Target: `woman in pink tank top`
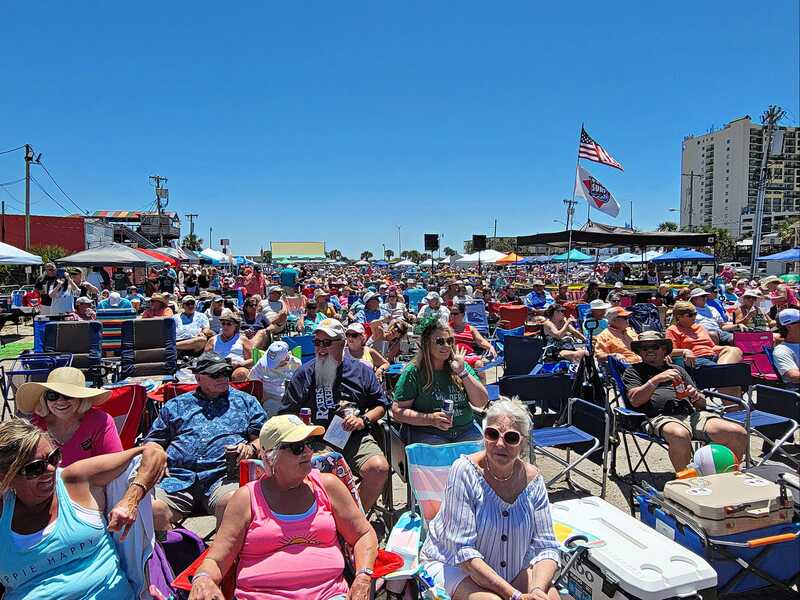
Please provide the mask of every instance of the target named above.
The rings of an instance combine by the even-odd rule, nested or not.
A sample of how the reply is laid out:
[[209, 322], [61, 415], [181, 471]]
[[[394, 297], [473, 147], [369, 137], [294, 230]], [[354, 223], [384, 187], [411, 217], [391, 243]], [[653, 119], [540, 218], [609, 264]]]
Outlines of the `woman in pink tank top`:
[[[336, 476], [312, 470], [310, 462], [312, 455], [309, 438], [322, 435], [325, 430], [319, 426], [305, 425], [295, 414], [272, 417], [262, 428], [259, 439], [266, 472], [264, 477], [239, 489], [230, 500], [219, 530], [207, 557], [194, 576], [191, 600], [223, 600], [219, 585], [237, 557], [235, 596], [238, 600], [362, 600], [368, 597], [373, 563], [377, 552], [377, 539], [375, 533], [344, 484]], [[344, 560], [338, 538], [339, 534], [354, 550], [356, 576], [350, 590], [343, 578]]]

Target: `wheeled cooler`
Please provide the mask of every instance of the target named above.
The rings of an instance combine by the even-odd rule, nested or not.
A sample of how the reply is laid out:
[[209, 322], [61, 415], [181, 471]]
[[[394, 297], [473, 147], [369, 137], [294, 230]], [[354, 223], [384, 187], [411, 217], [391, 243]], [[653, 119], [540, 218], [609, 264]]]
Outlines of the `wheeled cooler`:
[[[752, 518], [740, 516], [734, 505], [731, 518], [740, 520], [728, 528], [732, 533], [725, 533], [726, 525], [724, 520], [708, 518], [714, 512], [705, 507], [705, 516], [699, 517], [688, 508], [668, 499], [661, 493], [649, 486], [635, 488], [636, 499], [639, 504], [641, 521], [709, 562], [717, 573], [719, 594], [739, 593], [772, 586], [777, 586], [787, 590], [800, 581], [800, 522], [769, 522], [776, 520], [775, 511], [764, 511], [762, 516], [765, 520], [763, 527], [754, 526]], [[705, 525], [721, 533], [711, 534]], [[695, 495], [693, 500], [697, 501], [705, 496]]]
[[556, 536], [562, 544], [562, 565], [566, 565], [560, 583], [575, 600], [663, 600], [675, 598], [715, 598], [717, 578], [713, 568], [701, 557], [662, 536], [639, 521], [600, 498], [588, 497], [552, 503], [551, 510]]

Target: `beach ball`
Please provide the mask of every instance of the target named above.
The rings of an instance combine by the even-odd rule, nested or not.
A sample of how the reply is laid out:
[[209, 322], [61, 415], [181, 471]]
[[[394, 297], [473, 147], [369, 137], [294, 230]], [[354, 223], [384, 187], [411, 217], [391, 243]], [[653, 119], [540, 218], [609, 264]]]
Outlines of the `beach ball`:
[[694, 454], [693, 463], [699, 475], [710, 475], [735, 471], [739, 469], [739, 461], [732, 451], [726, 446], [719, 444], [712, 443], [698, 449]]

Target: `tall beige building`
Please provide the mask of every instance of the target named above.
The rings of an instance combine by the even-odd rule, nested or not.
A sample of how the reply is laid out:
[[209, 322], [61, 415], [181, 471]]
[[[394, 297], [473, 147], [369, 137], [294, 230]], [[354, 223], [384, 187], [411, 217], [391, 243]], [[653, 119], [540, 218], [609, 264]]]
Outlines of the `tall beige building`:
[[[726, 229], [737, 239], [752, 237], [758, 179], [764, 148], [764, 132], [761, 124], [753, 123], [748, 115], [728, 123], [722, 128], [703, 135], [685, 137], [682, 144], [680, 226], [698, 228], [707, 225]], [[769, 162], [770, 176], [765, 198], [763, 234], [774, 232], [785, 218], [800, 214], [800, 127], [777, 127]]]

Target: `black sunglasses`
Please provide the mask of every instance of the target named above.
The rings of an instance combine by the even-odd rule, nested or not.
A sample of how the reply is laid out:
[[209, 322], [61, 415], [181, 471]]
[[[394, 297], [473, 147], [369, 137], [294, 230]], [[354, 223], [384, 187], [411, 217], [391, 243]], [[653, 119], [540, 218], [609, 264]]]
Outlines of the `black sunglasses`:
[[315, 339], [313, 343], [315, 347], [329, 347], [336, 342], [341, 341], [337, 339]]
[[640, 351], [655, 351], [659, 350], [662, 346], [655, 344], [652, 344], [648, 345], [640, 345], [639, 347]]
[[40, 459], [29, 462], [20, 469], [19, 475], [29, 480], [32, 480], [40, 477], [46, 473], [48, 465], [56, 467], [60, 464], [62, 457], [62, 452], [60, 448], [53, 449], [45, 459]]
[[234, 321], [228, 320], [220, 320], [220, 324], [223, 325], [234, 325], [235, 323]]
[[346, 337], [351, 338], [357, 338], [361, 337], [362, 334], [361, 334], [357, 332], [347, 332], [346, 335]]
[[302, 441], [282, 444], [279, 445], [279, 449], [284, 450], [289, 450], [293, 455], [300, 456], [304, 452], [306, 448], [313, 449], [311, 441], [308, 439]]
[[450, 346], [454, 344], [454, 337], [450, 336], [448, 337], [439, 337], [434, 340], [436, 344], [441, 346], [450, 345]]
[[208, 374], [207, 376], [213, 379], [217, 379], [228, 378], [232, 375], [232, 370], [228, 369], [226, 369], [219, 372], [212, 374]]
[[[520, 433], [512, 430], [504, 431], [502, 435], [504, 443], [509, 446], [516, 446], [521, 442], [522, 436]], [[496, 442], [500, 439], [501, 435], [499, 430], [493, 427], [486, 427], [484, 430], [484, 437], [487, 441]]]
[[44, 394], [44, 399], [45, 397], [46, 402], [53, 402], [57, 401], [63, 397], [63, 398], [67, 400], [71, 400], [72, 398], [65, 396], [58, 392], [51, 390], [46, 390]]

